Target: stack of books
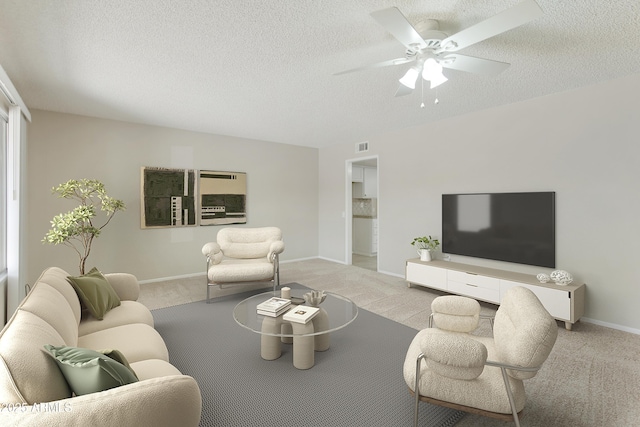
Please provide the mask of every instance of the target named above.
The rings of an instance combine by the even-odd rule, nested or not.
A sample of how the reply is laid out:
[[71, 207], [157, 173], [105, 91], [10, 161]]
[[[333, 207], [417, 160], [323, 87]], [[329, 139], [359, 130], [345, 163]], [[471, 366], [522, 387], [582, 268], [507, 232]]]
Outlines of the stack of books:
[[314, 317], [318, 314], [320, 308], [300, 305], [290, 309], [283, 317], [283, 320], [298, 323], [306, 324]]
[[273, 317], [277, 317], [284, 313], [290, 306], [292, 302], [288, 299], [285, 299], [276, 297], [272, 297], [272, 298], [257, 305], [257, 314]]

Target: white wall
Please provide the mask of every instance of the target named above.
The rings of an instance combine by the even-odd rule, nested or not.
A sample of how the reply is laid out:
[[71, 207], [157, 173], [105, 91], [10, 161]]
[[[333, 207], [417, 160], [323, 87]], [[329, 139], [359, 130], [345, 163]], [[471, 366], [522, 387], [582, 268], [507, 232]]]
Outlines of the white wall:
[[95, 242], [87, 264], [87, 270], [95, 265], [105, 272], [119, 271], [133, 273], [140, 281], [200, 273], [204, 273], [206, 263], [201, 251], [202, 244], [215, 239], [219, 226], [190, 227], [179, 229], [140, 229], [140, 168], [144, 166], [171, 167], [247, 172], [247, 227], [275, 225], [281, 227], [286, 248], [280, 259], [287, 260], [318, 256], [318, 159], [317, 149], [207, 134], [35, 110], [29, 129], [28, 162], [28, 192], [29, 202], [28, 229], [29, 277], [32, 284], [45, 267], [58, 266], [73, 274], [78, 274], [78, 257], [72, 250], [61, 245], [46, 245], [40, 242], [49, 228], [50, 221], [56, 214], [70, 210], [75, 206], [71, 201], [58, 198], [51, 194], [51, 188], [70, 179], [93, 178], [101, 180], [111, 196], [125, 200], [127, 211], [118, 213]]
[[[381, 271], [404, 276], [405, 259], [417, 257], [410, 243], [415, 236], [441, 233], [441, 193], [469, 192], [556, 191], [557, 268], [568, 270], [578, 279], [587, 283], [586, 317], [601, 322], [639, 330], [640, 315], [636, 305], [640, 298], [640, 269], [637, 265], [640, 254], [640, 143], [640, 73], [625, 78], [596, 85], [385, 134], [370, 137], [370, 155], [379, 154], [379, 265]], [[353, 142], [320, 150], [320, 256], [344, 261], [345, 195], [344, 168], [346, 159], [355, 158]], [[550, 270], [546, 269], [461, 257], [452, 257], [458, 261], [530, 273]]]

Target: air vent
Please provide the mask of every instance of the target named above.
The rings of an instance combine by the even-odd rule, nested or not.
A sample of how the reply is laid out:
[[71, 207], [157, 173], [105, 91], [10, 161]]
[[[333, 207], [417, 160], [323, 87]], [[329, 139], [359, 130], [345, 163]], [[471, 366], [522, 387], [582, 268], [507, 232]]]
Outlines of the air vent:
[[360, 153], [369, 151], [369, 142], [367, 141], [362, 142], [356, 143], [355, 150], [356, 153]]

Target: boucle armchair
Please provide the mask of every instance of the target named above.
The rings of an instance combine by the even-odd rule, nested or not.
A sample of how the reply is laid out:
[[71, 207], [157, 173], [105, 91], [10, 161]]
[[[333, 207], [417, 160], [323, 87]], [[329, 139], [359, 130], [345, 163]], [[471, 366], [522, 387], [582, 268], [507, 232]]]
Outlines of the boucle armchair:
[[207, 261], [207, 303], [210, 302], [210, 287], [215, 286], [221, 288], [225, 284], [267, 281], [273, 281], [274, 293], [279, 285], [279, 254], [284, 251], [284, 244], [281, 231], [278, 227], [262, 227], [258, 228], [225, 228], [220, 230], [217, 235], [216, 242], [209, 242], [203, 246], [202, 251]]
[[418, 333], [409, 347], [404, 364], [404, 378], [415, 399], [414, 425], [417, 425], [420, 400], [426, 402], [508, 421], [512, 420], [519, 426], [519, 416], [525, 405], [526, 398], [523, 380], [533, 378], [550, 353], [557, 337], [557, 324], [533, 293], [524, 287], [515, 287], [508, 290], [503, 298], [493, 321], [493, 337], [485, 337], [469, 334], [478, 327], [480, 316], [480, 306], [476, 300], [459, 296], [439, 296], [432, 302], [432, 320], [437, 328], [427, 328]]

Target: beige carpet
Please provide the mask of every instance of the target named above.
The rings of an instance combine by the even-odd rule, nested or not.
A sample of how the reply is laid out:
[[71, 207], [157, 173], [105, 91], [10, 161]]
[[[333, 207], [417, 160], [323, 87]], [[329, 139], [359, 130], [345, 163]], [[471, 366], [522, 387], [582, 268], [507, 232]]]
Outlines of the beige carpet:
[[[550, 356], [536, 377], [525, 382], [528, 399], [521, 422], [522, 426], [558, 427], [625, 426], [640, 426], [640, 336], [582, 322], [577, 323], [571, 331], [565, 330], [563, 322], [559, 322], [559, 337]], [[350, 298], [360, 307], [419, 330], [426, 327], [431, 301], [442, 293], [424, 288], [408, 288], [403, 279], [352, 266], [347, 266], [317, 259], [305, 261], [281, 264], [281, 283], [296, 282], [312, 288], [330, 291]], [[204, 274], [198, 277], [141, 285], [140, 301], [152, 309], [202, 300], [206, 297], [205, 279]], [[507, 426], [502, 422], [469, 414], [455, 426], [460, 427]], [[496, 306], [482, 303], [484, 315], [495, 312]], [[216, 291], [213, 296], [236, 292], [233, 288]], [[486, 324], [478, 333], [484, 334], [490, 333]], [[402, 375], [402, 359], [398, 363], [398, 375]], [[244, 290], [259, 286], [251, 285], [238, 288]]]

